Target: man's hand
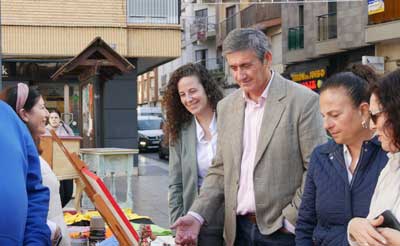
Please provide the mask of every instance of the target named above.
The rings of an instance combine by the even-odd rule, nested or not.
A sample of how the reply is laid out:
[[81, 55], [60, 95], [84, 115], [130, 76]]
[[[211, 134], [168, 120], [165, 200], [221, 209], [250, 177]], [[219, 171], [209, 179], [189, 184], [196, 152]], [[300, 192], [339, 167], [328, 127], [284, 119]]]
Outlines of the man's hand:
[[349, 232], [351, 237], [353, 241], [356, 241], [360, 245], [364, 246], [381, 245], [387, 245], [386, 239], [377, 231], [376, 227], [383, 223], [383, 218], [384, 217], [380, 216], [376, 219], [370, 220], [363, 218], [354, 218], [350, 221], [349, 226]]
[[171, 229], [175, 229], [176, 231], [175, 243], [178, 245], [187, 246], [196, 245], [197, 243], [197, 237], [198, 237], [201, 226], [200, 222], [197, 219], [190, 215], [185, 215], [187, 216], [180, 217], [171, 227]]

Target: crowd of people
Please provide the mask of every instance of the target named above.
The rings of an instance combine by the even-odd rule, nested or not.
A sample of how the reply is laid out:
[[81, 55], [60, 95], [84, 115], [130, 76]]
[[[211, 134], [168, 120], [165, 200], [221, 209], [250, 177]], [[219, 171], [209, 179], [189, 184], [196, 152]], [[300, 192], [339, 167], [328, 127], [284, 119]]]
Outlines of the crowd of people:
[[223, 228], [223, 232], [214, 230], [212, 236], [223, 236], [223, 241], [210, 241], [209, 245], [265, 246], [286, 245], [328, 245], [332, 246], [349, 245], [400, 245], [400, 229], [389, 223], [400, 218], [400, 69], [379, 78], [372, 68], [366, 65], [356, 64], [345, 71], [332, 75], [322, 85], [318, 94], [283, 77], [271, 69], [272, 55], [269, 40], [261, 31], [249, 28], [231, 30], [223, 44], [223, 53], [232, 75], [240, 88], [225, 98], [214, 96], [219, 90], [209, 75], [203, 76], [201, 65], [187, 64], [177, 69], [171, 76], [163, 103], [166, 111], [166, 133], [169, 137], [170, 151], [170, 168], [169, 203], [172, 228], [175, 229], [177, 245], [206, 245], [211, 228]]
[[[232, 30], [223, 43], [223, 53], [232, 75], [240, 88], [225, 98], [219, 85], [202, 65], [189, 63], [180, 67], [171, 75], [163, 100], [163, 106], [166, 112], [165, 135], [170, 147], [169, 174], [169, 211], [171, 228], [175, 229], [176, 245], [225, 245], [229, 246], [322, 245], [336, 246], [347, 245], [400, 245], [400, 229], [395, 222], [400, 219], [400, 69], [380, 77], [367, 65], [354, 65], [347, 70], [333, 75], [324, 82], [318, 94], [283, 77], [272, 69], [271, 45], [263, 32], [250, 28]], [[47, 111], [43, 98], [35, 88], [20, 83], [1, 92], [0, 99], [0, 126], [7, 131], [0, 131], [0, 150], [4, 170], [0, 179], [2, 196], [1, 208], [4, 216], [0, 223], [0, 245], [71, 245], [63, 217], [62, 208], [69, 200], [72, 192], [72, 181], [65, 181], [62, 186], [46, 161], [40, 157], [40, 137], [52, 130], [62, 136], [73, 136], [73, 131], [60, 121], [61, 115], [57, 110]]]

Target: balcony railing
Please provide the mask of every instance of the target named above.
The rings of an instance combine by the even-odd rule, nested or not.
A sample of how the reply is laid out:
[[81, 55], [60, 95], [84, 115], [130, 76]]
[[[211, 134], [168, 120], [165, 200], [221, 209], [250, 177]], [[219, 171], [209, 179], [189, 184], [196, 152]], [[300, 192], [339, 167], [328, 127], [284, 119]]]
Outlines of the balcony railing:
[[288, 29], [288, 50], [292, 50], [303, 49], [304, 47], [304, 26], [299, 26], [295, 27], [292, 27]]
[[253, 26], [258, 23], [265, 21], [274, 19], [282, 17], [281, 16], [281, 4], [253, 4], [246, 8], [240, 12], [241, 16], [241, 27], [249, 27]]
[[337, 14], [335, 13], [330, 13], [318, 16], [317, 15], [318, 29], [318, 41], [322, 41], [337, 38]]
[[196, 61], [196, 63], [199, 63], [203, 65], [208, 71], [212, 72], [216, 72], [223, 71], [223, 65], [224, 67], [223, 59], [221, 58], [208, 58], [210, 59], [205, 59]]
[[195, 17], [194, 21], [190, 26], [190, 34], [191, 40], [206, 40], [208, 36], [213, 35], [215, 35], [216, 27], [216, 16], [209, 16], [205, 17]]
[[[219, 28], [218, 33], [218, 45], [222, 44], [222, 43], [225, 38], [229, 33], [231, 31], [237, 28], [238, 20], [240, 25], [240, 12], [231, 16], [219, 23], [218, 28]], [[239, 17], [239, 21], [238, 19]]]
[[128, 24], [179, 24], [180, 7], [179, 0], [127, 0], [127, 15]]

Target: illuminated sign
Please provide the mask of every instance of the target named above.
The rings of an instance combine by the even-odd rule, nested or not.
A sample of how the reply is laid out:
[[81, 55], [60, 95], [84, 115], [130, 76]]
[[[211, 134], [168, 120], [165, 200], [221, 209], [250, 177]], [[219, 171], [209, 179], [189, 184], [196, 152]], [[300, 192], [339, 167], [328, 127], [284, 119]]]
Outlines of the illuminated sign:
[[320, 69], [312, 70], [308, 72], [304, 72], [292, 73], [290, 74], [291, 80], [296, 82], [309, 88], [313, 90], [317, 90], [322, 86], [323, 80], [326, 76], [326, 70], [322, 68], [323, 69]]
[[308, 80], [323, 78], [326, 76], [326, 70], [324, 69], [320, 69], [316, 70], [313, 70], [309, 72], [294, 73], [290, 74], [292, 81], [298, 82]]

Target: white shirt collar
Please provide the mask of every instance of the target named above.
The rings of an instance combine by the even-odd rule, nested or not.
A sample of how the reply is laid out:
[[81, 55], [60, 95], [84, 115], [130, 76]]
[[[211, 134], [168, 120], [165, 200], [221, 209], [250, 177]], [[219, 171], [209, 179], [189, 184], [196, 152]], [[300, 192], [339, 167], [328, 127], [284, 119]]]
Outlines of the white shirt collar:
[[396, 169], [400, 168], [400, 152], [395, 152], [397, 153], [387, 153], [388, 159], [389, 157], [388, 165], [390, 165], [390, 169], [393, 171], [398, 170]]
[[351, 183], [352, 177], [353, 179], [353, 174], [351, 173], [350, 168], [352, 160], [352, 157], [350, 152], [347, 146], [348, 145], [343, 144], [343, 154], [345, 162], [347, 172], [348, 176], [349, 183]]
[[[205, 141], [204, 138], [204, 134], [205, 136], [203, 129], [200, 124], [196, 118], [197, 117], [193, 117], [195, 118], [196, 128], [196, 135], [198, 142]], [[217, 129], [216, 115], [214, 111], [212, 121], [210, 122], [209, 129], [212, 136], [216, 135]]]

